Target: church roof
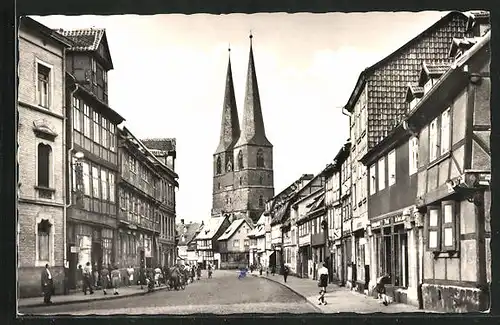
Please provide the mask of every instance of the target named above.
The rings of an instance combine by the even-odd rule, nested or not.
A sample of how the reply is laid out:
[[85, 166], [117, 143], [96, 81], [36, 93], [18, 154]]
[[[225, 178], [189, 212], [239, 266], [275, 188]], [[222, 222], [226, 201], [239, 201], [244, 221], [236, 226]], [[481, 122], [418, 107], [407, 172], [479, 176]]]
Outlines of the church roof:
[[255, 145], [272, 147], [272, 145], [265, 135], [264, 123], [262, 114], [260, 98], [255, 67], [252, 44], [252, 35], [250, 35], [250, 49], [245, 96], [243, 117], [241, 134], [235, 146], [236, 147], [248, 144]]
[[231, 62], [229, 57], [226, 79], [225, 90], [221, 123], [220, 140], [219, 144], [216, 150], [216, 154], [232, 149], [240, 136], [240, 128], [236, 103], [232, 73]]

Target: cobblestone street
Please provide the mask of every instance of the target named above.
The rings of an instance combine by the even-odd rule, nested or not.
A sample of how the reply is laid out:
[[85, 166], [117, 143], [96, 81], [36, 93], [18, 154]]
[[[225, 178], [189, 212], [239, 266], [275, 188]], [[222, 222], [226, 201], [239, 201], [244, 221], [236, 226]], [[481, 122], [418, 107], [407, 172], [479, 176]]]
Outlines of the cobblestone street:
[[[50, 306], [36, 307], [20, 307], [20, 312], [26, 314], [63, 314], [82, 315], [95, 314], [99, 315], [122, 314], [175, 314], [208, 313], [224, 314], [235, 313], [277, 313], [281, 312], [300, 313], [317, 312], [317, 308], [306, 302], [304, 298], [285, 287], [267, 280], [249, 276], [243, 279], [238, 280], [236, 271], [227, 271], [217, 270], [212, 279], [207, 279], [204, 272], [202, 279], [191, 284], [183, 291], [172, 291], [162, 290], [141, 296], [125, 297], [118, 299]], [[101, 291], [94, 295], [102, 295]]]

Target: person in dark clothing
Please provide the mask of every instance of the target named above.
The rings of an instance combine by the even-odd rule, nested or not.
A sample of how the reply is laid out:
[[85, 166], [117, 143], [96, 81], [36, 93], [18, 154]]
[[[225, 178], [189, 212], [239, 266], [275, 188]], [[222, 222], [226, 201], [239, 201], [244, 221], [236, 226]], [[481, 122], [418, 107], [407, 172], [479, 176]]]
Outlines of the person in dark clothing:
[[49, 269], [49, 265], [47, 263], [45, 267], [46, 268], [42, 271], [41, 278], [41, 282], [42, 290], [44, 294], [44, 303], [47, 304], [52, 304], [51, 297], [53, 293], [53, 281], [51, 273]]
[[284, 265], [283, 272], [284, 281], [285, 283], [287, 282], [287, 278], [289, 274], [290, 271], [288, 266], [286, 265]]
[[382, 300], [382, 303], [386, 306], [388, 305], [389, 301], [388, 296], [387, 298], [386, 292], [385, 285], [390, 283], [390, 277], [388, 274], [384, 274], [384, 275], [378, 278], [377, 281], [376, 289], [377, 295], [379, 300]]
[[92, 268], [89, 261], [88, 261], [83, 269], [83, 291], [86, 296], [87, 292], [87, 287], [89, 290], [91, 295], [92, 294], [94, 293], [92, 286]]

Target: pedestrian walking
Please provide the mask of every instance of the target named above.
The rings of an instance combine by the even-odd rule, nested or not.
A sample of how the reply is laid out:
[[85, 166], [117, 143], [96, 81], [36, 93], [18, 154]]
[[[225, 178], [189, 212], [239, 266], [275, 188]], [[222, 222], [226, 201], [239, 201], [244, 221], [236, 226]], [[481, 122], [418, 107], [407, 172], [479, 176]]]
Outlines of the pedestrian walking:
[[117, 265], [115, 265], [114, 268], [111, 273], [111, 278], [113, 290], [113, 294], [115, 295], [119, 295], [118, 288], [119, 288], [120, 280], [120, 272]]
[[77, 276], [77, 288], [79, 289], [83, 289], [83, 269], [81, 264], [78, 265]]
[[97, 288], [99, 284], [99, 272], [98, 268], [97, 263], [94, 263], [93, 272], [94, 288], [98, 289]]
[[288, 266], [285, 263], [283, 270], [283, 275], [285, 284], [287, 282], [287, 278], [289, 274], [290, 271]]
[[101, 274], [101, 282], [104, 296], [105, 295], [107, 294], [107, 291], [106, 291], [109, 285], [110, 281], [110, 274], [107, 266], [103, 265], [102, 267]]
[[390, 283], [390, 277], [388, 274], [384, 274], [384, 275], [378, 278], [377, 281], [376, 290], [378, 299], [382, 301], [382, 302], [386, 307], [389, 303], [389, 298], [386, 294], [386, 290], [385, 285], [389, 283]]
[[134, 269], [131, 264], [127, 269], [127, 276], [128, 274], [127, 283], [128, 287], [133, 284], [134, 278]]
[[326, 290], [328, 283], [328, 279], [329, 273], [325, 263], [322, 263], [322, 266], [319, 268], [318, 273], [318, 285], [321, 289], [319, 295], [320, 293], [319, 299], [318, 297], [319, 305], [326, 305], [327, 303], [325, 299]]
[[213, 277], [212, 276], [213, 267], [211, 263], [208, 265], [208, 277], [209, 279]]
[[93, 294], [94, 292], [92, 286], [92, 269], [90, 263], [88, 261], [83, 269], [83, 291], [86, 296], [87, 292], [87, 288], [89, 290], [90, 294]]
[[46, 264], [44, 269], [41, 274], [41, 283], [42, 291], [44, 295], [44, 303], [47, 304], [52, 304], [51, 297], [54, 291], [52, 275], [49, 269], [49, 265], [47, 264]]

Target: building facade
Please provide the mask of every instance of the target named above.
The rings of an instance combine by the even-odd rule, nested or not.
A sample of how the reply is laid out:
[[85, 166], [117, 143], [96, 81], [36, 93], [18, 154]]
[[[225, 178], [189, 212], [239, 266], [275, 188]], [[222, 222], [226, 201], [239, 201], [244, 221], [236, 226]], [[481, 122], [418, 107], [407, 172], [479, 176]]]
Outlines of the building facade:
[[226, 86], [222, 118], [220, 141], [213, 158], [214, 181], [213, 186], [213, 200], [212, 215], [215, 216], [221, 213], [232, 213], [237, 218], [245, 217], [255, 223], [265, 209], [265, 202], [274, 196], [274, 189], [272, 145], [266, 137], [262, 113], [253, 53], [252, 44], [252, 36], [250, 36], [250, 49], [244, 105], [243, 122], [240, 130], [234, 92], [231, 68], [231, 64], [229, 60], [226, 82]]
[[40, 296], [40, 275], [46, 264], [50, 266], [56, 293], [61, 294], [65, 288], [65, 209], [66, 185], [64, 176], [66, 155], [65, 122], [65, 49], [72, 45], [71, 41], [28, 17], [23, 17], [20, 22], [19, 34], [19, 50], [18, 73], [19, 78], [18, 99], [18, 170], [19, 174], [18, 193], [18, 244], [17, 248], [18, 260], [18, 277], [19, 283], [18, 292], [20, 297]]
[[[405, 123], [408, 129], [418, 135], [418, 167], [416, 204], [419, 218], [424, 218], [423, 252], [422, 301], [423, 308], [451, 312], [477, 311], [489, 309], [491, 276], [490, 227], [490, 178], [491, 160], [489, 143], [490, 125], [490, 97], [491, 89], [489, 69], [491, 58], [489, 45], [491, 33], [487, 31], [486, 35], [474, 34], [477, 38], [471, 48], [467, 46], [457, 49], [456, 60], [443, 76], [431, 87], [424, 91], [424, 96], [416, 105]], [[486, 31], [477, 23], [475, 33]]]
[[253, 229], [253, 227], [244, 219], [236, 219], [231, 224], [218, 239], [219, 251], [221, 260], [220, 265], [220, 269], [239, 269], [243, 267], [248, 267], [250, 264], [250, 239], [248, 236]]
[[200, 263], [204, 269], [206, 268], [208, 263], [212, 264], [217, 268], [219, 268], [221, 264], [221, 259], [219, 249], [219, 244], [217, 239], [222, 235], [231, 224], [228, 214], [216, 217], [212, 217], [204, 224], [202, 229], [196, 237], [196, 244], [198, 259], [198, 263]]
[[184, 264], [195, 263], [197, 262], [197, 257], [192, 254], [194, 253], [189, 254], [189, 252], [196, 252], [196, 243], [195, 238], [200, 232], [203, 225], [202, 223], [192, 223], [194, 222], [186, 223], [185, 224], [184, 219], [180, 219], [181, 222], [176, 225], [177, 237], [177, 256]]
[[352, 270], [353, 285], [358, 286], [360, 291], [367, 289], [365, 283], [374, 281], [370, 276], [371, 272], [370, 249], [368, 242], [368, 215], [367, 211], [368, 181], [366, 168], [359, 160], [374, 146], [384, 138], [407, 111], [407, 106], [405, 102], [405, 95], [408, 83], [414, 84], [418, 80], [421, 68], [422, 61], [428, 62], [445, 63], [450, 61], [448, 55], [449, 45], [453, 38], [461, 38], [465, 36], [472, 16], [459, 12], [452, 12], [446, 15], [433, 25], [384, 59], [363, 71], [343, 111], [350, 119], [351, 156], [352, 166], [352, 188], [351, 195], [353, 219], [352, 224], [352, 262], [354, 266]]
[[178, 176], [175, 171], [176, 149], [176, 138], [153, 138], [140, 140], [157, 159], [152, 159], [155, 165], [165, 172], [162, 175], [163, 179], [159, 185], [163, 198], [160, 202], [159, 208], [160, 228], [160, 234], [158, 238], [157, 246], [159, 250], [159, 264], [163, 266], [172, 265], [175, 263], [177, 254], [176, 245], [175, 221], [176, 219], [176, 191], [178, 187]]
[[[175, 241], [175, 188], [177, 184], [177, 174], [162, 162], [138, 139], [125, 127], [119, 130], [119, 152], [120, 174], [118, 181], [118, 193], [119, 203], [117, 244], [120, 249], [117, 255], [120, 267], [124, 269], [130, 266], [138, 268], [153, 268], [160, 264], [167, 265], [173, 265], [176, 256]], [[160, 237], [169, 245], [160, 255]]]

